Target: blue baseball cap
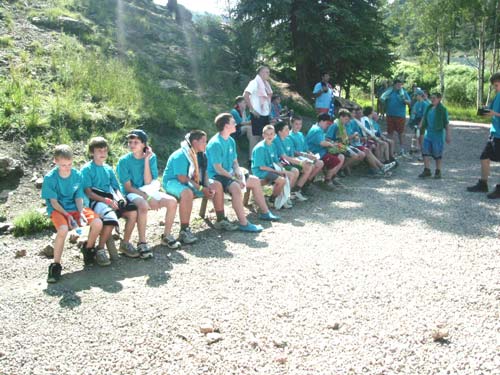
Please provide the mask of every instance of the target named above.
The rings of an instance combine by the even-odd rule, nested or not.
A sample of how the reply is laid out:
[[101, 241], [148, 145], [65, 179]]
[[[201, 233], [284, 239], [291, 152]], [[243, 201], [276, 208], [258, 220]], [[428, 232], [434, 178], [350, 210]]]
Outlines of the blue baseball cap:
[[419, 88], [416, 90], [416, 95], [420, 95], [422, 96], [424, 95], [424, 91]]
[[139, 129], [134, 129], [127, 135], [127, 139], [134, 138], [136, 138], [140, 139], [142, 143], [146, 144], [148, 140], [148, 136], [147, 135], [143, 130]]

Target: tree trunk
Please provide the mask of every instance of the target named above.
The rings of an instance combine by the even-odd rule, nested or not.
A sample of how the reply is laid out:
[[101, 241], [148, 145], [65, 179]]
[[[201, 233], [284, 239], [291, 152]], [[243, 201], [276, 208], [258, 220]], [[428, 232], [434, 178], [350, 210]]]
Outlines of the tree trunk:
[[297, 90], [308, 98], [311, 93], [310, 81], [312, 70], [308, 60], [310, 58], [309, 54], [304, 52], [302, 46], [306, 46], [308, 41], [304, 40], [303, 34], [299, 30], [299, 20], [297, 15], [301, 6], [304, 6], [304, 0], [294, 0], [291, 6], [290, 31], [291, 32], [293, 53], [295, 63], [297, 78]]
[[440, 34], [442, 35], [438, 35], [437, 40], [438, 55], [439, 63], [439, 73], [440, 91], [444, 99], [445, 93], [445, 79], [444, 70], [445, 52], [444, 39], [444, 35]]
[[480, 24], [478, 46], [478, 54], [477, 52], [478, 60], [477, 87], [477, 100], [476, 107], [479, 108], [483, 105], [484, 81], [485, 53], [484, 47], [485, 31], [485, 18], [483, 17]]

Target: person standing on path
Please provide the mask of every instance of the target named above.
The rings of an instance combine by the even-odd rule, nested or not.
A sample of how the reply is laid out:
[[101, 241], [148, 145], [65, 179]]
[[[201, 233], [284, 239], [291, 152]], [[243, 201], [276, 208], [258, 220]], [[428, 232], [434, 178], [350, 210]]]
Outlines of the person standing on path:
[[[492, 116], [492, 124], [490, 130], [490, 137], [480, 157], [481, 163], [481, 177], [477, 184], [467, 188], [467, 191], [472, 192], [488, 192], [488, 180], [490, 173], [490, 165], [491, 161], [500, 162], [500, 79], [500, 72], [496, 72], [490, 79], [490, 83], [495, 87], [496, 95], [488, 110], [484, 111], [484, 116]], [[500, 184], [497, 184], [495, 190], [487, 195], [488, 198], [493, 199], [500, 198]]]
[[399, 146], [401, 155], [405, 156], [404, 139], [406, 116], [406, 106], [411, 103], [411, 99], [409, 95], [403, 87], [403, 83], [400, 79], [395, 79], [392, 87], [387, 90], [382, 94], [381, 99], [385, 103], [385, 107], [387, 118], [387, 131], [390, 137], [395, 141], [394, 131], [398, 134]]
[[321, 73], [321, 81], [314, 86], [313, 93], [315, 100], [315, 107], [317, 114], [326, 113], [330, 111], [333, 93], [333, 86], [329, 83], [330, 75], [327, 73]]
[[[270, 75], [270, 71], [269, 67], [263, 65], [258, 68], [256, 77], [251, 81], [248, 84], [244, 91], [244, 98], [251, 115], [252, 134], [249, 138], [249, 155], [251, 155], [254, 147], [261, 139], [264, 126], [270, 123], [271, 101], [273, 92], [269, 82]], [[251, 160], [249, 160], [249, 165], [251, 168]]]
[[435, 160], [436, 168], [434, 178], [441, 179], [442, 163], [442, 159], [444, 147], [444, 139], [448, 145], [451, 141], [451, 137], [448, 112], [441, 102], [442, 97], [441, 93], [433, 93], [431, 96], [432, 105], [426, 108], [422, 119], [420, 127], [423, 133], [425, 133], [422, 146], [422, 153], [424, 161], [424, 170], [419, 176], [419, 178], [427, 178], [432, 176], [430, 168], [431, 162], [431, 157]]

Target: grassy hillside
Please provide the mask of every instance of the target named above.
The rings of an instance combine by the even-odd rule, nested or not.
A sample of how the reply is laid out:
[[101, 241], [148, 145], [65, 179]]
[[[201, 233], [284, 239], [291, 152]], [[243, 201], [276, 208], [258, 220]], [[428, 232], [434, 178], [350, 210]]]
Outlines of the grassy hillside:
[[[158, 6], [147, 0], [41, 0], [28, 7], [24, 1], [3, 2], [0, 6], [0, 115], [0, 133], [4, 139], [20, 141], [23, 152], [42, 159], [56, 143], [85, 143], [92, 135], [103, 134], [113, 143], [113, 158], [122, 153], [123, 137], [129, 128], [142, 127], [152, 134], [153, 147], [160, 156], [167, 154], [174, 148], [183, 132], [194, 127], [213, 131], [212, 120], [216, 113], [229, 107], [234, 96], [241, 91], [242, 76], [232, 71], [224, 63], [224, 53], [229, 53], [217, 34], [218, 23], [193, 24], [189, 21], [179, 26], [166, 8]], [[218, 43], [220, 51], [213, 51]]]

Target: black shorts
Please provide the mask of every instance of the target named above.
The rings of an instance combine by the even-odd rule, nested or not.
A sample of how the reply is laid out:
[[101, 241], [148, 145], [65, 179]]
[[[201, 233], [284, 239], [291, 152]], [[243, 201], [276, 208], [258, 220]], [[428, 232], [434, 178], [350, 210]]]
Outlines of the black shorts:
[[[213, 180], [220, 182], [222, 184], [224, 192], [229, 193], [228, 189], [231, 184], [236, 182], [234, 180], [225, 176], [219, 175], [215, 175], [213, 178]], [[249, 175], [248, 173], [245, 173], [245, 178], [248, 179]]]
[[252, 113], [251, 115], [252, 135], [257, 136], [262, 136], [263, 128], [270, 123], [270, 121], [269, 116], [261, 116], [257, 118]]
[[481, 160], [486, 160], [488, 159], [492, 161], [499, 162], [500, 162], [500, 138], [491, 137], [484, 148], [480, 157]]

